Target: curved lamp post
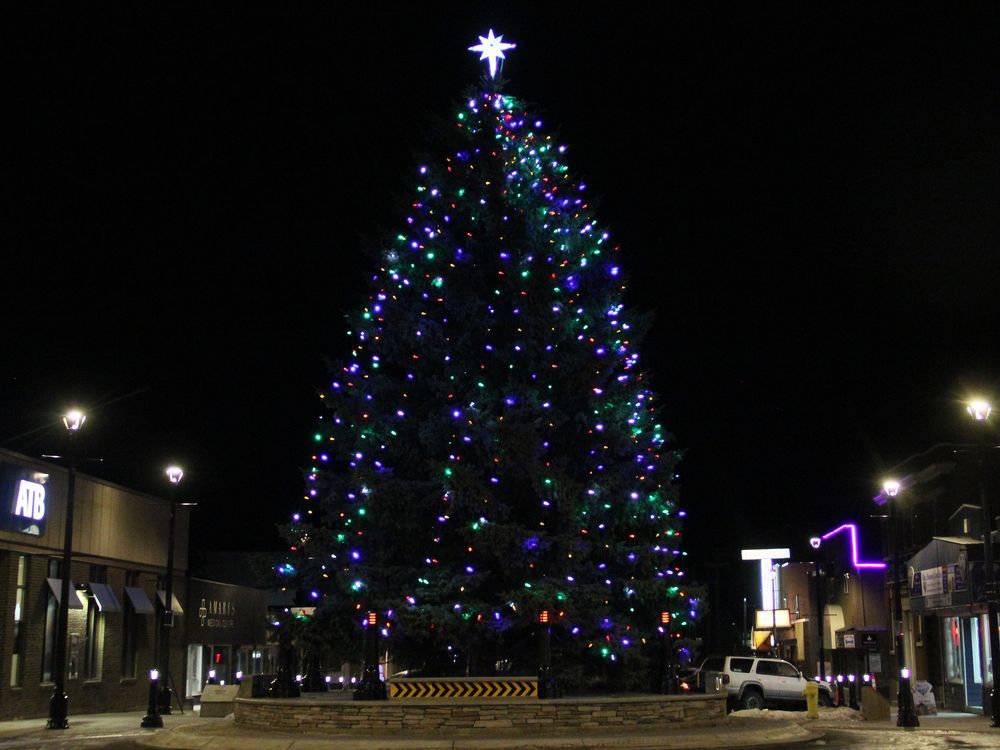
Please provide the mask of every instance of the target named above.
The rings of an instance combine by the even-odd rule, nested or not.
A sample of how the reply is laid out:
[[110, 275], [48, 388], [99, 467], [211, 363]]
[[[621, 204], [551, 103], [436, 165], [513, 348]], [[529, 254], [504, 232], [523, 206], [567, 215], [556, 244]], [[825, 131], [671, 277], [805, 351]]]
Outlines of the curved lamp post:
[[1000, 729], [1000, 695], [997, 690], [997, 678], [995, 665], [1000, 654], [1000, 630], [998, 632], [997, 587], [993, 564], [992, 516], [986, 484], [985, 458], [986, 454], [986, 431], [989, 417], [992, 411], [990, 404], [984, 400], [976, 399], [967, 403], [967, 411], [978, 426], [977, 445], [978, 472], [984, 552], [984, 578], [989, 636], [992, 678], [991, 703], [991, 727]]
[[68, 621], [70, 574], [72, 554], [72, 544], [76, 466], [76, 453], [75, 438], [87, 418], [81, 411], [74, 409], [63, 415], [63, 422], [68, 434], [68, 477], [64, 532], [64, 545], [62, 563], [60, 593], [54, 649], [54, 686], [49, 708], [48, 729], [65, 729], [69, 727], [68, 716], [68, 698], [65, 692], [66, 656]]
[[902, 565], [899, 522], [896, 497], [901, 490], [900, 482], [893, 480], [888, 480], [883, 483], [883, 490], [889, 498], [890, 542], [894, 567], [893, 577], [895, 586], [894, 608], [896, 651], [899, 673], [897, 697], [897, 726], [910, 728], [919, 726], [919, 721], [915, 712], [910, 684], [910, 671], [905, 664], [904, 629], [902, 615], [902, 594], [905, 578]]

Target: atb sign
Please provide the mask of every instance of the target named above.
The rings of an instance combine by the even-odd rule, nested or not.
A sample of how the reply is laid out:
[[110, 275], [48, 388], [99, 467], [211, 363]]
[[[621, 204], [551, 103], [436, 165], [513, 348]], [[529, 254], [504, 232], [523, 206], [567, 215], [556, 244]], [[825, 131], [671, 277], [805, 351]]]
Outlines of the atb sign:
[[0, 514], [0, 527], [6, 530], [37, 536], [43, 534], [49, 505], [48, 491], [49, 474], [8, 464], [0, 464], [0, 490], [3, 510]]

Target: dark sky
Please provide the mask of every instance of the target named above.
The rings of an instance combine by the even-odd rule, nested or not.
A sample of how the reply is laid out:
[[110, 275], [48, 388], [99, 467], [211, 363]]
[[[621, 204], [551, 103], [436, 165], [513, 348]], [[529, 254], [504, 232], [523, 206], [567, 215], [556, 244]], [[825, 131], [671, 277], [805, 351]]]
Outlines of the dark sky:
[[740, 546], [803, 546], [809, 536], [847, 518], [870, 523], [871, 497], [885, 468], [939, 441], [963, 439], [962, 397], [972, 388], [1000, 396], [1000, 305], [997, 301], [1000, 187], [1000, 6], [990, 3], [930, 7], [876, 4], [638, 4], [587, 12], [580, 3], [354, 3], [350, 9], [277, 2], [193, 5], [167, 14], [27, 9], [6, 19], [4, 255], [0, 304], [5, 352], [0, 361], [0, 445], [32, 455], [60, 450], [59, 413], [74, 402], [88, 407], [85, 449], [105, 460], [84, 470], [128, 485], [163, 493], [162, 467], [172, 459], [187, 467], [184, 491], [197, 500], [195, 543], [222, 548], [264, 546], [297, 503], [326, 355], [346, 352], [343, 316], [362, 302], [366, 242], [400, 222], [407, 181], [436, 117], [447, 118], [482, 69], [468, 47], [491, 27], [517, 45], [504, 67], [509, 91], [529, 100], [570, 147], [570, 166], [602, 200], [598, 214], [624, 248], [632, 307], [656, 312], [656, 324], [641, 350], [662, 398], [664, 423], [688, 454], [681, 468], [691, 558], [696, 569], [715, 555], [738, 571]]

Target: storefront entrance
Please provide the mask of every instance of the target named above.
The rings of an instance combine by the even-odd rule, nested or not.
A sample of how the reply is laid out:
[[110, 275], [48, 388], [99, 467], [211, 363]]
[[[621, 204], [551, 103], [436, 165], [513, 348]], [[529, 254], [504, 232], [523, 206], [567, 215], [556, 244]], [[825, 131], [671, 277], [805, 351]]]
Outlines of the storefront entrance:
[[983, 695], [981, 637], [979, 618], [961, 618], [963, 643], [963, 655], [966, 691], [966, 705], [970, 708], [983, 708]]

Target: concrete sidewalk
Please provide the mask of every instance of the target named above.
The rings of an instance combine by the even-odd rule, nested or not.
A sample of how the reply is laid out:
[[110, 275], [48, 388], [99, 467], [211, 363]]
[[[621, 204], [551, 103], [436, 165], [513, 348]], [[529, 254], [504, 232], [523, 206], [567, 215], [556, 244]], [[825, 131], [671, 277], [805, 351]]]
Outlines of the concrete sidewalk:
[[45, 729], [45, 718], [0, 722], [0, 748], [140, 748], [164, 750], [328, 750], [332, 747], [341, 750], [483, 750], [532, 749], [543, 750], [623, 748], [638, 750], [690, 750], [719, 747], [748, 749], [799, 744], [821, 737], [825, 732], [847, 730], [867, 734], [894, 732], [996, 732], [1000, 739], [1000, 731], [989, 727], [989, 717], [951, 713], [920, 717], [919, 729], [903, 729], [895, 727], [895, 716], [886, 721], [864, 722], [855, 711], [849, 716], [832, 709], [822, 711], [820, 720], [809, 721], [803, 712], [772, 711], [755, 718], [731, 716], [714, 726], [679, 725], [674, 728], [640, 732], [589, 732], [576, 735], [503, 735], [452, 737], [389, 734], [368, 736], [251, 731], [235, 725], [232, 715], [224, 719], [202, 718], [195, 712], [164, 716], [164, 729], [150, 730], [139, 727], [143, 712], [70, 716], [71, 728], [59, 731]]

